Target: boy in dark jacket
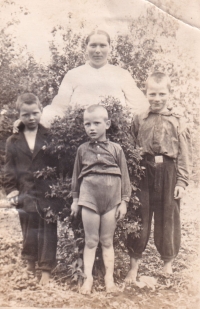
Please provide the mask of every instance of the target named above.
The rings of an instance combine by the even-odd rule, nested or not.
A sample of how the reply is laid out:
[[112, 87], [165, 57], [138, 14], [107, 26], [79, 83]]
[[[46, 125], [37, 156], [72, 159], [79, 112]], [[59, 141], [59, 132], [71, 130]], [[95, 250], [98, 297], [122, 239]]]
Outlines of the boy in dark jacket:
[[179, 252], [181, 232], [180, 219], [180, 200], [188, 183], [191, 164], [191, 155], [192, 151], [190, 135], [188, 127], [180, 115], [174, 113], [167, 108], [170, 92], [171, 83], [169, 77], [165, 74], [161, 72], [155, 72], [146, 80], [146, 95], [150, 105], [149, 110], [138, 115], [134, 119], [132, 125], [132, 132], [138, 145], [142, 148], [143, 154], [142, 164], [145, 168], [145, 174], [140, 183], [140, 190], [139, 195], [142, 206], [141, 205], [142, 228], [140, 238], [133, 240], [129, 239], [128, 243], [128, 247], [131, 260], [131, 268], [125, 280], [128, 283], [134, 282], [136, 279], [140, 259], [149, 239], [152, 217], [154, 212], [154, 237], [155, 245], [164, 263], [163, 271], [168, 274], [172, 274], [172, 262]]
[[49, 136], [46, 128], [39, 124], [40, 119], [42, 112], [42, 107], [37, 97], [31, 93], [26, 93], [19, 96], [16, 105], [19, 112], [19, 117], [22, 123], [17, 134], [14, 134], [7, 139], [6, 146], [5, 180], [4, 184], [6, 192], [10, 198], [11, 204], [16, 206], [19, 212], [19, 216], [22, 230], [23, 238], [22, 258], [26, 259], [28, 263], [27, 271], [35, 271], [35, 262], [38, 261], [38, 268], [42, 270], [42, 276], [40, 282], [42, 285], [48, 283], [50, 279], [50, 274], [52, 269], [55, 265], [56, 259], [57, 237], [57, 223], [48, 223], [45, 219], [45, 208], [49, 207], [50, 203], [55, 203], [55, 200], [45, 198], [45, 194], [49, 189], [49, 185], [53, 182], [46, 179], [34, 177], [34, 172], [40, 171], [47, 166], [55, 167], [55, 162], [51, 156], [45, 153], [45, 149], [48, 143]]

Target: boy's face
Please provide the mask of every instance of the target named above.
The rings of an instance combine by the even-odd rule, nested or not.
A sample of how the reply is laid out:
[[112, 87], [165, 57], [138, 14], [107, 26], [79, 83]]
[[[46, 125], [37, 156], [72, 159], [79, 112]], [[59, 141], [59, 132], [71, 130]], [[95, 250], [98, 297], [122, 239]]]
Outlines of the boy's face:
[[167, 102], [170, 94], [169, 90], [167, 86], [167, 82], [164, 80], [159, 83], [158, 83], [153, 80], [149, 80], [147, 87], [146, 94], [148, 100], [152, 111], [157, 112], [159, 112], [165, 110], [167, 107]]
[[32, 130], [36, 129], [40, 121], [41, 116], [42, 112], [36, 103], [30, 105], [26, 104], [22, 104], [20, 111], [19, 118], [28, 130]]
[[93, 140], [101, 141], [105, 141], [106, 139], [106, 131], [110, 126], [110, 120], [106, 120], [104, 116], [105, 115], [98, 114], [98, 111], [93, 111], [95, 112], [85, 112], [84, 115], [84, 125], [87, 135]]

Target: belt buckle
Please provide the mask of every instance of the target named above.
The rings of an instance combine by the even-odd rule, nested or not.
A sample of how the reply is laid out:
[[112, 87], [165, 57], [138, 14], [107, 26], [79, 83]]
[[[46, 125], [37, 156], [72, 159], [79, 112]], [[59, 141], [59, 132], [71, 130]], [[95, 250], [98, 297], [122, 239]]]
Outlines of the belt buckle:
[[159, 155], [155, 156], [155, 161], [156, 165], [158, 163], [163, 163], [163, 156], [162, 155]]

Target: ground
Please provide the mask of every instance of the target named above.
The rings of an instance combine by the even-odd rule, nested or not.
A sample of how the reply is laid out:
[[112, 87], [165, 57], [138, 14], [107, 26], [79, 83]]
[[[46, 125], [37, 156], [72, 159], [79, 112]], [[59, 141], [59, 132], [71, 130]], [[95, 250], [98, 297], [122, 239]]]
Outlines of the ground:
[[182, 245], [178, 256], [175, 261], [173, 266], [174, 274], [168, 277], [163, 275], [160, 271], [162, 267], [159, 257], [154, 247], [152, 236], [146, 250], [139, 271], [140, 279], [148, 282], [143, 288], [135, 285], [125, 286], [123, 280], [130, 264], [126, 253], [116, 253], [116, 260], [122, 259], [123, 263], [123, 272], [120, 268], [115, 270], [115, 279], [120, 289], [118, 294], [112, 295], [106, 295], [104, 287], [95, 280], [95, 289], [90, 296], [83, 296], [78, 293], [78, 286], [67, 281], [63, 280], [59, 280], [58, 276], [54, 277], [52, 282], [46, 289], [38, 285], [38, 278], [27, 274], [25, 269], [26, 265], [20, 258], [20, 250], [22, 242], [22, 237], [19, 224], [18, 213], [13, 209], [0, 209], [0, 274], [1, 278], [0, 293], [0, 307], [31, 307], [66, 308], [99, 309], [101, 308], [118, 309], [195, 309], [200, 308], [199, 295], [199, 277], [200, 273], [199, 268], [199, 239], [200, 201], [199, 188], [192, 184], [188, 189], [181, 206], [182, 232]]

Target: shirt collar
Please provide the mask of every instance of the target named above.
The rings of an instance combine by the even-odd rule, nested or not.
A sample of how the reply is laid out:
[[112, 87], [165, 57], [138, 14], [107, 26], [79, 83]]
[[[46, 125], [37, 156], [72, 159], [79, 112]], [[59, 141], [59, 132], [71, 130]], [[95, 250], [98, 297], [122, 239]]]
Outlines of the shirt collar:
[[158, 114], [168, 116], [172, 115], [172, 111], [171, 110], [163, 111], [162, 113], [162, 111], [158, 113], [152, 111], [150, 107], [148, 110], [143, 113], [142, 118], [144, 119], [148, 117], [150, 113], [151, 114]]
[[89, 143], [92, 144], [108, 144], [109, 143], [109, 139], [104, 140], [106, 141], [100, 141], [90, 140]]

